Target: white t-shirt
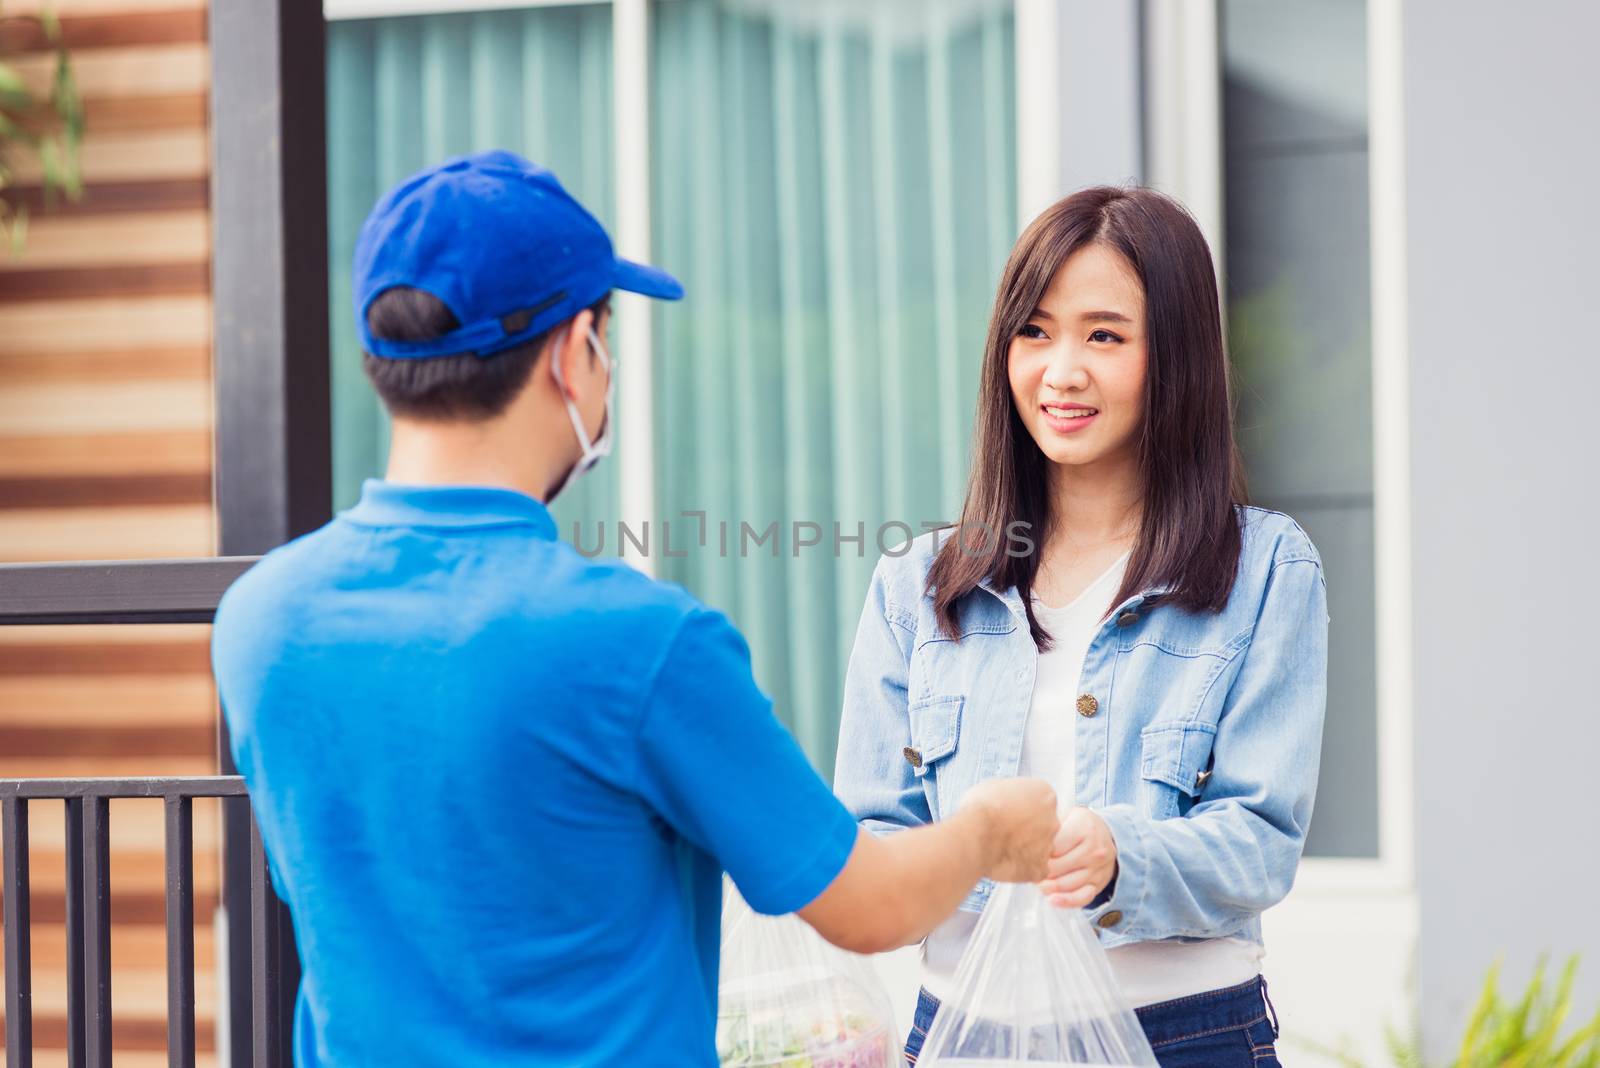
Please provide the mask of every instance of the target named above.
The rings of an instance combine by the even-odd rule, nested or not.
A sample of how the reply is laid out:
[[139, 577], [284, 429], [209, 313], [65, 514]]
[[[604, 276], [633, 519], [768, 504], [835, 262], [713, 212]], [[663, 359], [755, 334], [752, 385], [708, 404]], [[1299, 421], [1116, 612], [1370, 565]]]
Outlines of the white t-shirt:
[[[1039, 655], [1034, 688], [1025, 729], [1019, 774], [1047, 779], [1057, 789], [1063, 812], [1074, 804], [1076, 703], [1084, 660], [1123, 579], [1129, 555], [1125, 554], [1069, 604], [1054, 609], [1035, 600], [1034, 611], [1054, 640], [1051, 649]], [[1253, 942], [1233, 937], [1193, 942], [1142, 942], [1107, 950], [1113, 972], [1126, 998], [1135, 1008], [1250, 981], [1260, 973], [1261, 950]], [[976, 913], [958, 912], [930, 933], [923, 946], [922, 984], [940, 999], [952, 994], [956, 967], [979, 918]]]

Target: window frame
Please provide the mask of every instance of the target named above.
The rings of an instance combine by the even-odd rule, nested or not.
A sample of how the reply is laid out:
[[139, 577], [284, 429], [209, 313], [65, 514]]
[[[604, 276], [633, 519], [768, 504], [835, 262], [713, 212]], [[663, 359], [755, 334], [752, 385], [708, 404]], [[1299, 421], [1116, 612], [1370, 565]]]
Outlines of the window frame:
[[[1371, 858], [1305, 857], [1301, 864], [1296, 894], [1321, 898], [1356, 894], [1408, 895], [1415, 886], [1413, 732], [1411, 522], [1404, 176], [1403, 83], [1400, 0], [1367, 0], [1368, 165], [1374, 504], [1376, 698], [1378, 783], [1378, 852]], [[1200, 222], [1225, 277], [1225, 249], [1222, 242], [1222, 145], [1220, 115], [1221, 62], [1217, 0], [1145, 0], [1147, 76], [1146, 121], [1150, 182], [1185, 200]]]

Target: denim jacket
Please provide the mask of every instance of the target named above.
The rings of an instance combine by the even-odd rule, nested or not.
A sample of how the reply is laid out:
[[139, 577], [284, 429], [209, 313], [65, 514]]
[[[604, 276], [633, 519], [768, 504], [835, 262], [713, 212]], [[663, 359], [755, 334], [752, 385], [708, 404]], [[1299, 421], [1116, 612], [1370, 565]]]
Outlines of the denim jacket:
[[[1326, 693], [1327, 611], [1320, 556], [1303, 530], [1287, 515], [1242, 507], [1243, 554], [1229, 601], [1221, 614], [1198, 614], [1162, 602], [1163, 589], [1142, 590], [1107, 615], [1088, 649], [1077, 692], [1060, 694], [1059, 707], [1076, 722], [1075, 800], [1103, 817], [1118, 847], [1118, 876], [1088, 911], [1106, 947], [1140, 941], [1235, 936], [1261, 942], [1260, 913], [1288, 894], [1312, 815]], [[968, 787], [984, 779], [1017, 775], [1038, 657], [1018, 592], [984, 585], [958, 603], [959, 641], [940, 632], [924, 582], [942, 533], [918, 537], [901, 556], [881, 558], [873, 576], [848, 668], [834, 789], [867, 829], [880, 834], [930, 822], [954, 811]], [[986, 880], [961, 906], [979, 912], [992, 888]]]

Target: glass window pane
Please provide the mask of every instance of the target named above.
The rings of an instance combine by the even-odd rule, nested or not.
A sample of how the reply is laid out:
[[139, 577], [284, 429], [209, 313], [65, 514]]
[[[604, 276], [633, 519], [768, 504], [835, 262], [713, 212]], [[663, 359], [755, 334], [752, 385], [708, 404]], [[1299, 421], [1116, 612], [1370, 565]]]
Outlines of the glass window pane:
[[1223, 0], [1227, 293], [1231, 353], [1235, 364], [1241, 442], [1256, 503], [1288, 512], [1305, 526], [1323, 555], [1328, 580], [1331, 622], [1328, 706], [1321, 781], [1308, 855], [1370, 857], [1378, 852], [1372, 417], [1369, 282], [1365, 4], [1359, 0]]
[[[663, 518], [691, 509], [706, 512], [707, 542], [680, 559], [657, 555], [661, 571], [733, 617], [750, 642], [758, 678], [819, 768], [831, 774], [844, 670], [880, 539], [891, 549], [922, 523], [956, 518], [964, 485], [982, 346], [994, 285], [1016, 231], [1011, 5], [1005, 1], [813, 6], [762, 0], [684, 0], [654, 7], [653, 69], [654, 255], [684, 280], [690, 300], [658, 309], [655, 370], [658, 500]], [[754, 543], [775, 523], [776, 542]]]
[[[389, 422], [365, 378], [352, 319], [350, 269], [357, 232], [378, 195], [413, 172], [449, 156], [491, 148], [510, 148], [553, 170], [567, 188], [609, 226], [613, 215], [611, 16], [609, 5], [592, 4], [455, 14], [338, 21], [328, 25], [328, 135], [334, 507], [347, 508], [358, 498], [362, 479], [381, 475], [386, 461]], [[618, 514], [616, 464], [603, 464], [564, 493], [553, 510], [564, 532], [577, 520], [614, 521]]]

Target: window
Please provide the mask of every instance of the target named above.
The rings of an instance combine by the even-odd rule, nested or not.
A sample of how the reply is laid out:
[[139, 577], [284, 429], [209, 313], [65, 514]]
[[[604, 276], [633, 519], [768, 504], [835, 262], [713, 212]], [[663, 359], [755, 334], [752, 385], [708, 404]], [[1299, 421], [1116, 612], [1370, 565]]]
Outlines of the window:
[[1303, 524], [1323, 554], [1329, 585], [1331, 625], [1328, 704], [1322, 775], [1307, 854], [1328, 857], [1376, 857], [1379, 851], [1372, 343], [1370, 284], [1366, 5], [1360, 0], [1327, 0], [1283, 5], [1272, 0], [1224, 0], [1221, 6], [1225, 214], [1226, 306], [1237, 388], [1239, 437], [1256, 503], [1288, 512]]

